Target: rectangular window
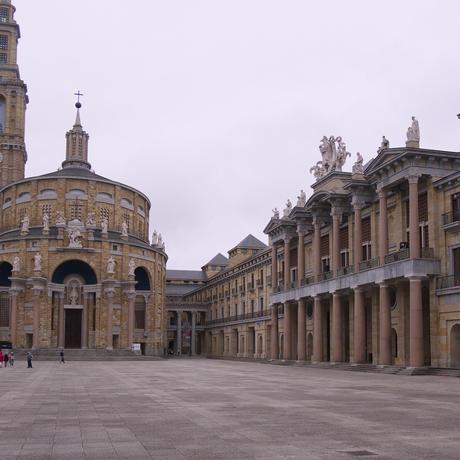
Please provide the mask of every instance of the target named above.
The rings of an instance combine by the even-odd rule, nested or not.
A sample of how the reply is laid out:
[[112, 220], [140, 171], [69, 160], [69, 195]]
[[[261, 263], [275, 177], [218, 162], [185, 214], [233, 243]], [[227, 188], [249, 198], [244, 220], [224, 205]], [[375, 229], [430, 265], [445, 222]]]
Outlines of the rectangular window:
[[71, 204], [70, 211], [71, 220], [77, 219], [80, 220], [82, 219], [82, 205], [76, 204], [72, 205]]
[[6, 35], [0, 35], [0, 49], [5, 50], [9, 49], [8, 48], [8, 36]]
[[365, 242], [362, 246], [362, 260], [365, 261], [369, 260], [372, 258], [371, 247], [371, 243], [369, 242]]
[[451, 199], [452, 201], [453, 223], [454, 222], [460, 221], [460, 193], [455, 193], [457, 194], [453, 194]]
[[350, 265], [349, 260], [349, 252], [347, 249], [340, 251], [341, 263], [341, 267], [347, 267]]
[[8, 294], [3, 293], [0, 297], [0, 327], [9, 327], [9, 298]]
[[135, 310], [135, 329], [145, 329], [145, 313], [146, 309], [145, 306], [145, 302], [143, 298], [138, 298], [140, 299], [136, 299]]
[[7, 63], [7, 53], [0, 53], [0, 63], [5, 64]]
[[9, 12], [8, 8], [0, 8], [0, 22], [7, 23], [9, 19]]
[[52, 208], [51, 204], [45, 204], [43, 205], [42, 206], [42, 215], [43, 217], [46, 213], [51, 220], [52, 214]]

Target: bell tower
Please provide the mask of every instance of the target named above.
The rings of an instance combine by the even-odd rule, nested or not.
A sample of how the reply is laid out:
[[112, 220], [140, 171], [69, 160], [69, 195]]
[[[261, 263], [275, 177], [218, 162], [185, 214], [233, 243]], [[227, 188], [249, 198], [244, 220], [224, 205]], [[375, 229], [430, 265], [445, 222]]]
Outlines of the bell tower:
[[17, 47], [20, 36], [20, 29], [14, 18], [15, 9], [10, 0], [0, 0], [0, 188], [25, 177], [25, 165], [27, 158], [25, 143], [25, 113], [28, 100], [26, 84], [21, 80], [17, 60]]

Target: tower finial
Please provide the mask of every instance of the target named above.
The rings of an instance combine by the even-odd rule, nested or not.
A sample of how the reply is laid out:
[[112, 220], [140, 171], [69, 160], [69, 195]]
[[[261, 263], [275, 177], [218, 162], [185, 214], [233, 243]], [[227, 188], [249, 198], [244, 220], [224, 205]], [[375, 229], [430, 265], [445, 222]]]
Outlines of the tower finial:
[[80, 102], [80, 97], [84, 96], [83, 95], [80, 91], [79, 89], [74, 95], [77, 96], [77, 101], [75, 104], [76, 109], [77, 107], [77, 112], [75, 124], [74, 126], [81, 126], [80, 114], [79, 110], [82, 106], [82, 104]]

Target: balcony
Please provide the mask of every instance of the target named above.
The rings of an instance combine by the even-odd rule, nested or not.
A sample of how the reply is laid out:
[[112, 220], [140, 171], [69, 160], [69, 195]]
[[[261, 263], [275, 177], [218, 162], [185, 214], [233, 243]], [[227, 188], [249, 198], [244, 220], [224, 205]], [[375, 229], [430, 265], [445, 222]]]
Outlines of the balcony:
[[354, 267], [352, 266], [344, 266], [346, 267], [341, 267], [337, 269], [337, 276], [341, 276], [348, 275], [354, 273]]
[[376, 258], [370, 259], [360, 262], [359, 267], [360, 271], [368, 270], [377, 267], [379, 264], [379, 259], [377, 256]]
[[315, 277], [313, 276], [308, 276], [301, 280], [301, 285], [304, 286], [311, 284], [315, 282]]
[[327, 271], [322, 273], [319, 275], [319, 281], [323, 281], [328, 280], [333, 278], [333, 272], [331, 271]]
[[410, 257], [409, 250], [408, 248], [404, 248], [399, 251], [386, 255], [384, 259], [384, 263], [387, 264], [407, 259]]
[[453, 275], [441, 276], [436, 279], [436, 289], [439, 290], [443, 289], [460, 288], [460, 274], [457, 274]]
[[230, 297], [229, 292], [230, 291], [225, 291], [225, 296], [226, 298]]
[[267, 319], [271, 318], [271, 310], [259, 310], [258, 311], [250, 312], [242, 314], [230, 316], [225, 317], [207, 321], [206, 324], [207, 327], [212, 326], [243, 321], [253, 320], [259, 318], [267, 318]]
[[239, 292], [243, 294], [244, 294], [245, 290], [245, 287], [243, 286], [239, 286]]
[[460, 211], [457, 210], [452, 212], [446, 213], [442, 215], [442, 222], [444, 230], [454, 230], [459, 231], [460, 229]]

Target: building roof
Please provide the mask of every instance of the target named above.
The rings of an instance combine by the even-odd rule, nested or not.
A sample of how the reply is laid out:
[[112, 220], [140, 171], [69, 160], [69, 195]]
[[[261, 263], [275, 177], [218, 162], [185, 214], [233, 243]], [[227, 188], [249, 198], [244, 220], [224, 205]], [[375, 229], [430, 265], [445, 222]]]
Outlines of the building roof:
[[240, 243], [231, 250], [241, 248], [252, 249], [266, 249], [268, 246], [264, 243], [255, 237], [251, 234], [248, 235], [248, 236], [243, 239]]
[[205, 266], [210, 266], [208, 265], [215, 266], [222, 266], [224, 267], [228, 265], [228, 258], [223, 255], [224, 254], [219, 253], [211, 259]]
[[181, 280], [186, 281], [186, 280], [193, 281], [205, 281], [206, 278], [204, 273], [200, 270], [171, 270], [167, 269], [166, 272], [166, 280], [177, 281]]

